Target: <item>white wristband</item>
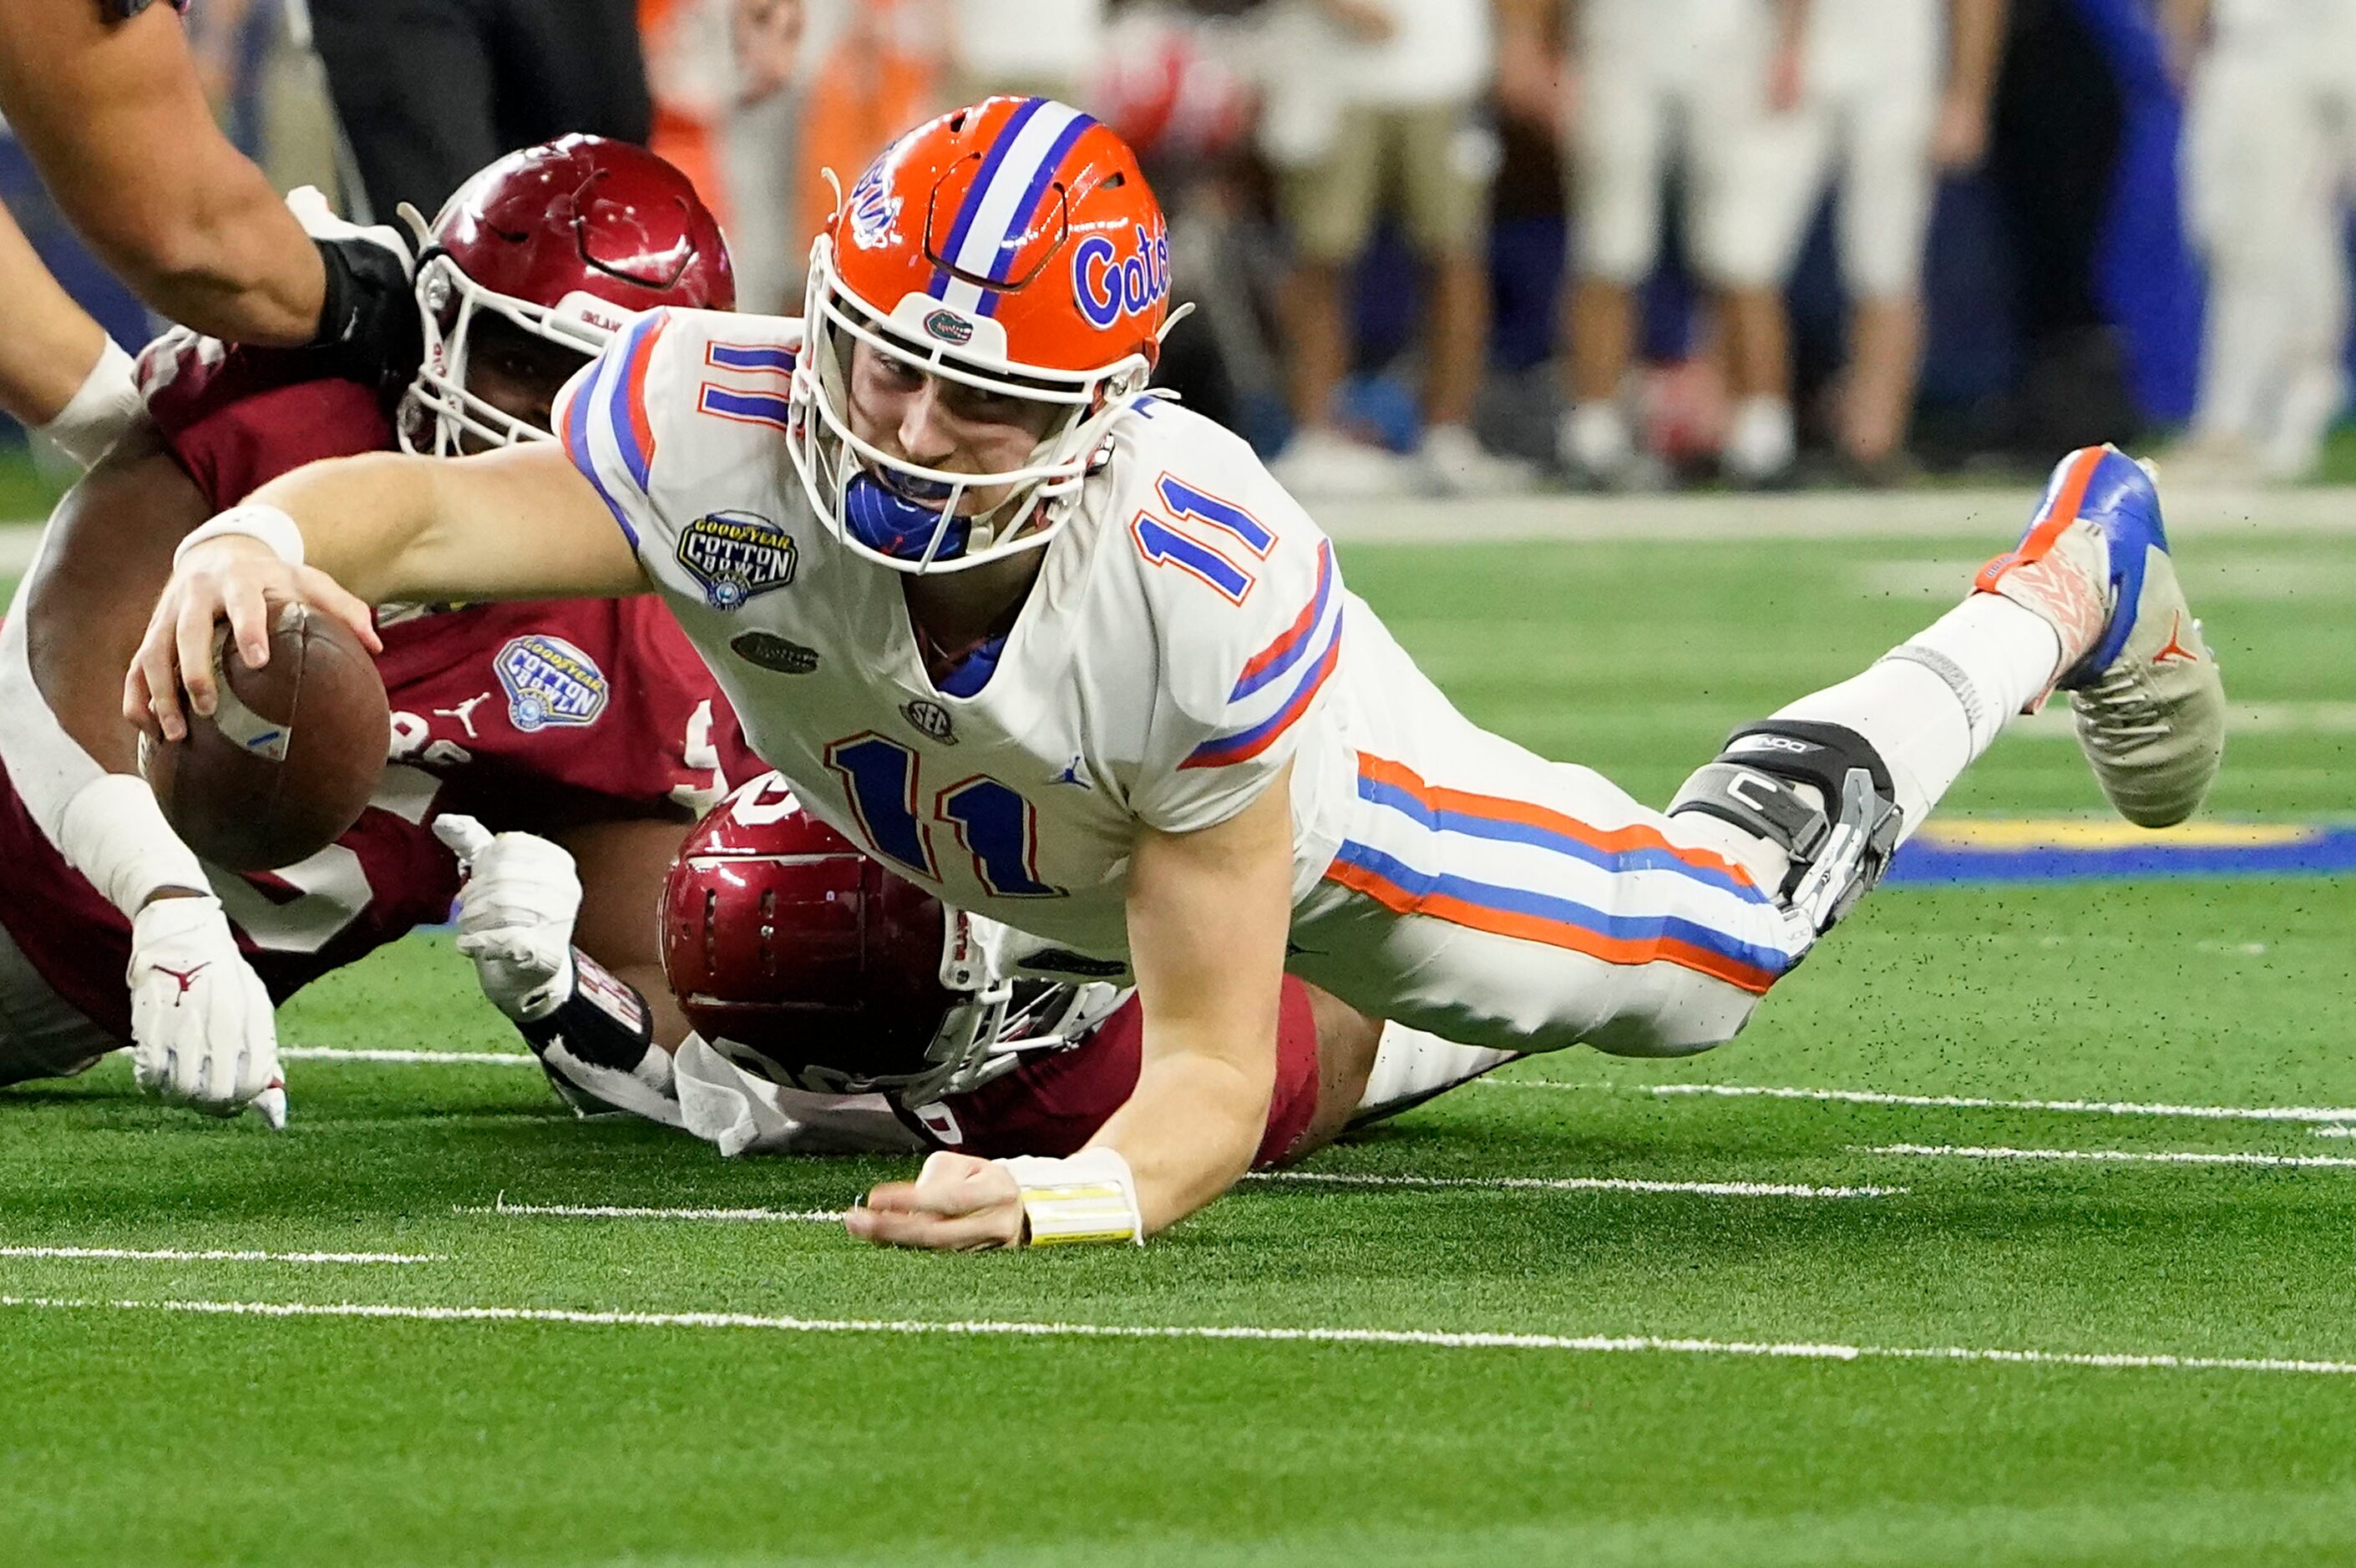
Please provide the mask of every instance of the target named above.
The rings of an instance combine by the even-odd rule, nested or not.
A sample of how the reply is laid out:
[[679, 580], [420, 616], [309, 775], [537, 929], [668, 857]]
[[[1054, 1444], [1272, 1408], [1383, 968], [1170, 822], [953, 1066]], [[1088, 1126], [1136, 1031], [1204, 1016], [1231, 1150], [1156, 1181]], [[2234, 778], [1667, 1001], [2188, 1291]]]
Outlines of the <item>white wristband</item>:
[[60, 819], [57, 847], [66, 860], [126, 916], [134, 916], [161, 889], [175, 888], [202, 893], [209, 888], [201, 862], [171, 828], [146, 782], [132, 774], [108, 773], [82, 786], [68, 804]]
[[109, 336], [97, 361], [66, 405], [37, 430], [82, 469], [87, 470], [102, 458], [144, 411], [130, 356]]
[[175, 549], [173, 562], [176, 570], [188, 550], [210, 539], [230, 536], [248, 537], [260, 540], [286, 565], [300, 566], [305, 562], [305, 546], [299, 528], [289, 514], [269, 504], [249, 503], [237, 506], [217, 515], [187, 534]]
[[1017, 1179], [1028, 1222], [1028, 1246], [1129, 1243], [1143, 1246], [1145, 1238], [1133, 1176], [1126, 1158], [1110, 1147], [1098, 1147], [1068, 1157], [1014, 1157], [995, 1160]]

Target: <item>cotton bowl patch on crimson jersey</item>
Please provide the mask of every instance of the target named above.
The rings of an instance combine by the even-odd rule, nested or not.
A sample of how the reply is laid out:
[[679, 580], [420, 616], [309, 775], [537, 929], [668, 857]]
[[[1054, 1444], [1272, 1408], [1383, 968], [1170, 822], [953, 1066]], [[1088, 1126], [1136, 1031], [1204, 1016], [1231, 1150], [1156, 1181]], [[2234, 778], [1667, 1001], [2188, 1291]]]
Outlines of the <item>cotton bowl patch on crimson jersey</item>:
[[676, 548], [677, 560], [696, 580], [713, 609], [733, 610], [757, 595], [792, 583], [798, 556], [794, 540], [771, 520], [751, 513], [716, 511], [699, 517], [681, 530]]
[[497, 677], [508, 697], [510, 720], [518, 731], [529, 733], [549, 727], [580, 727], [594, 723], [610, 701], [610, 684], [595, 662], [586, 653], [564, 639], [543, 634], [532, 634], [508, 641], [494, 661]]

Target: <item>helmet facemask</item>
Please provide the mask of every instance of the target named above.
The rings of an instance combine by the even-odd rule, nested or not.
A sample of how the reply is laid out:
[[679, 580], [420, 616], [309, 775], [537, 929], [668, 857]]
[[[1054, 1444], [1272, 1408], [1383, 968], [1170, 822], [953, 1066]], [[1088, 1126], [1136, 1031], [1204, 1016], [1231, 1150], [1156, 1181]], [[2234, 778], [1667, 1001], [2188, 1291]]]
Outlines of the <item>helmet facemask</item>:
[[[424, 356], [420, 369], [402, 398], [395, 425], [403, 451], [439, 456], [453, 456], [552, 437], [552, 431], [507, 412], [468, 387], [469, 359], [479, 326], [493, 323], [563, 349], [584, 364], [609, 342], [613, 329], [590, 318], [575, 295], [551, 306], [497, 293], [473, 282], [447, 253], [429, 248], [418, 269], [416, 286], [423, 322]], [[609, 319], [626, 313], [596, 300], [595, 313]]]
[[[1111, 423], [1146, 382], [1151, 366], [1138, 354], [1099, 369], [1076, 372], [1046, 369], [978, 352], [971, 323], [921, 295], [910, 295], [888, 316], [845, 289], [832, 264], [831, 239], [821, 234], [814, 247], [804, 316], [807, 340], [793, 374], [795, 424], [787, 448], [812, 507], [852, 552], [898, 571], [915, 573], [958, 571], [1046, 544], [1058, 530]], [[850, 395], [852, 353], [861, 345], [916, 371], [989, 393], [1054, 407], [1056, 415], [1020, 466], [987, 474], [932, 469], [893, 455], [851, 430]], [[985, 507], [968, 507], [976, 491], [1004, 491]]]

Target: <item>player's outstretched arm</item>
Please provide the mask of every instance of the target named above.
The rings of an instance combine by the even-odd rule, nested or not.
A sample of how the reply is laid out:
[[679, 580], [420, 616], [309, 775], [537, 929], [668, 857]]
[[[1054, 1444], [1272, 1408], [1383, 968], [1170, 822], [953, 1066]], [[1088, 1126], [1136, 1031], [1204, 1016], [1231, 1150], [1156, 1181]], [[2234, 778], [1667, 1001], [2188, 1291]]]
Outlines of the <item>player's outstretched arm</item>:
[[210, 660], [213, 626], [225, 619], [248, 666], [266, 663], [272, 606], [305, 603], [344, 621], [370, 649], [379, 647], [369, 606], [389, 602], [618, 596], [647, 587], [634, 550], [594, 489], [556, 443], [543, 442], [456, 460], [377, 453], [315, 463], [273, 481], [188, 537], [152, 617], [124, 688], [125, 712], [137, 723], [151, 710], [167, 740], [186, 734], [180, 691], [197, 714], [210, 715], [216, 699]]
[[1290, 904], [1291, 827], [1288, 766], [1242, 813], [1213, 827], [1180, 836], [1143, 830], [1134, 851], [1128, 912], [1131, 954], [1144, 1019], [1141, 1068], [1135, 1091], [1077, 1157], [1060, 1160], [986, 1161], [948, 1152], [932, 1156], [917, 1183], [880, 1186], [847, 1221], [852, 1234], [882, 1244], [965, 1250], [1076, 1241], [1129, 1240], [1165, 1229], [1225, 1192], [1248, 1169], [1264, 1130], [1275, 1077], [1278, 1016]]

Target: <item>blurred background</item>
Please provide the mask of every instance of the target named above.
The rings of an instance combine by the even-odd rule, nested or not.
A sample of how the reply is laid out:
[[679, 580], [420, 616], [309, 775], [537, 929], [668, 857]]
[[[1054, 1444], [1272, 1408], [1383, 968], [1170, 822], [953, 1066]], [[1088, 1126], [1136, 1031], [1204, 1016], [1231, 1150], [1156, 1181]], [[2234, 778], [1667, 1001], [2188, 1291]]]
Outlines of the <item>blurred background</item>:
[[[807, 0], [799, 40], [750, 81], [736, 0], [539, 0], [566, 19], [562, 47], [527, 33], [483, 45], [486, 134], [519, 145], [588, 115], [614, 133], [644, 133], [699, 182], [730, 229], [745, 309], [799, 310], [802, 253], [830, 201], [823, 169], [850, 179], [885, 139], [937, 109], [993, 91], [1054, 93], [1112, 123], [1142, 154], [1171, 217], [1176, 291], [1200, 312], [1172, 337], [1162, 379], [1252, 440], [1306, 499], [1697, 486], [1892, 485], [2040, 473], [2062, 450], [2100, 439], [2161, 453], [2176, 476], [2233, 484], [2356, 478], [2349, 416], [2351, 207], [2356, 197], [2356, 0]], [[455, 90], [430, 0], [202, 0], [188, 19], [225, 126], [281, 185], [320, 184], [353, 212], [447, 196], [433, 154]], [[127, 347], [149, 336], [144, 312], [73, 244], [13, 143], [0, 136], [0, 194], [68, 284]], [[600, 96], [580, 108], [559, 89], [593, 79]], [[441, 160], [461, 170], [483, 160], [462, 142]]]

